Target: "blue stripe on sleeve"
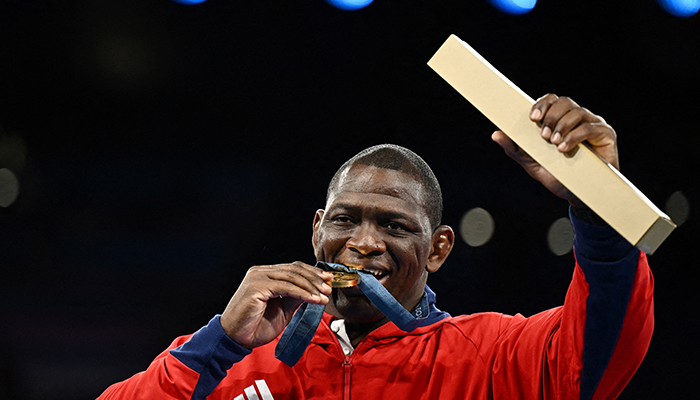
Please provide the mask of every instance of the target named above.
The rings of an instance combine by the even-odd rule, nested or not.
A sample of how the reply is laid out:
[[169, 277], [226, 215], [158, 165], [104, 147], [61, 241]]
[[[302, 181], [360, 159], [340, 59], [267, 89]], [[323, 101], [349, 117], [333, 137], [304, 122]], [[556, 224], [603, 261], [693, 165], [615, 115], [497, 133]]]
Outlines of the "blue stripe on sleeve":
[[217, 315], [205, 326], [199, 330], [184, 344], [170, 351], [170, 353], [189, 368], [201, 375], [191, 399], [204, 399], [218, 386], [234, 363], [238, 362], [252, 352], [237, 343], [227, 336], [219, 321], [221, 315]]
[[584, 330], [583, 366], [580, 393], [580, 399], [587, 400], [591, 398], [601, 379], [611, 357], [624, 321], [638, 261], [639, 251], [608, 226], [596, 226], [583, 222], [570, 213], [575, 233], [574, 245], [577, 261], [583, 271], [589, 287], [589, 292], [586, 304], [586, 320]]

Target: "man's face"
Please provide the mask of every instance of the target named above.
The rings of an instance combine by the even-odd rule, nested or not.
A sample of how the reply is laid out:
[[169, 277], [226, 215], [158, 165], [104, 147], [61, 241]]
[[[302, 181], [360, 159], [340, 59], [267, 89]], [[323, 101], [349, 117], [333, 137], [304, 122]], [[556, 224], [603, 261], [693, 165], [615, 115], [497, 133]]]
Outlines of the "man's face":
[[[318, 210], [314, 222], [313, 243], [317, 260], [337, 263], [372, 271], [391, 294], [409, 311], [415, 307], [422, 297], [428, 273], [426, 267], [431, 247], [432, 231], [427, 214], [423, 206], [423, 187], [417, 180], [401, 172], [368, 166], [356, 165], [346, 171], [328, 199], [325, 210]], [[334, 289], [330, 299], [331, 305], [344, 318], [354, 322], [363, 323], [377, 321], [384, 318], [383, 314], [367, 299], [357, 287], [343, 289]]]

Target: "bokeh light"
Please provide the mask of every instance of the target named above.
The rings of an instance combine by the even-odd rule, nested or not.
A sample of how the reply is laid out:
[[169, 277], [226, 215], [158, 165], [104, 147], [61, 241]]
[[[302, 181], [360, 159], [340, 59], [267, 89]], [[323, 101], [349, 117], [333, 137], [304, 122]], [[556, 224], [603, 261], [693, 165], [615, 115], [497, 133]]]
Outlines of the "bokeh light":
[[6, 168], [2, 168], [0, 171], [0, 207], [9, 207], [16, 199], [19, 193], [19, 183], [17, 178], [14, 173], [10, 170]]
[[190, 5], [203, 3], [206, 0], [172, 0], [178, 3], [183, 4]]
[[688, 199], [682, 191], [676, 191], [668, 198], [665, 204], [665, 211], [676, 225], [679, 226], [686, 222], [690, 214], [690, 203]]
[[487, 243], [493, 235], [495, 228], [494, 220], [489, 212], [482, 208], [477, 208], [472, 209], [465, 213], [460, 222], [460, 234], [462, 238], [469, 246], [478, 247]]
[[548, 246], [551, 252], [558, 256], [564, 255], [568, 253], [572, 250], [574, 236], [574, 232], [570, 220], [567, 218], [560, 218], [553, 223], [548, 230], [547, 241]]
[[489, 0], [490, 3], [497, 8], [505, 13], [517, 15], [524, 14], [530, 11], [535, 7], [537, 0]]
[[673, 15], [679, 17], [690, 17], [698, 13], [700, 9], [700, 0], [656, 0], [659, 4], [664, 10]]
[[330, 4], [340, 9], [347, 10], [357, 10], [365, 7], [369, 5], [374, 0], [325, 0]]

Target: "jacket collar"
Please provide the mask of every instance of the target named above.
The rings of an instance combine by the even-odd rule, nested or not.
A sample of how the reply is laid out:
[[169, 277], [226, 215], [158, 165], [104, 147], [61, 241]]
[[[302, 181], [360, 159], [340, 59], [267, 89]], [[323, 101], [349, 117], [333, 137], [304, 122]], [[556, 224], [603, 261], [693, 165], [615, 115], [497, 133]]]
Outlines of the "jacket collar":
[[[368, 334], [364, 340], [379, 341], [383, 339], [394, 339], [405, 336], [420, 334], [436, 329], [440, 326], [445, 319], [451, 317], [449, 313], [441, 310], [436, 307], [436, 294], [426, 284], [425, 290], [428, 300], [430, 312], [427, 318], [412, 332], [406, 332], [400, 329], [393, 323], [389, 321]], [[334, 334], [330, 328], [330, 324], [336, 317], [324, 312], [322, 323], [320, 324], [316, 334], [312, 340], [312, 343], [335, 343]]]

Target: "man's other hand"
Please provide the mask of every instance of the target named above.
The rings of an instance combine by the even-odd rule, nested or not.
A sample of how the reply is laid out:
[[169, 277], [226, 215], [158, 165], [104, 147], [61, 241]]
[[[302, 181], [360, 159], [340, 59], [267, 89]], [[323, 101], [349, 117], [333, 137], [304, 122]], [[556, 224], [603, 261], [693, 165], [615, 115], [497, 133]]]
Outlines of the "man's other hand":
[[[564, 154], [574, 149], [579, 143], [587, 142], [591, 149], [603, 159], [619, 170], [619, 162], [616, 133], [612, 127], [601, 117], [580, 106], [568, 97], [559, 97], [553, 94], [548, 94], [538, 99], [531, 109], [530, 119], [541, 126], [541, 135], [543, 139], [557, 146], [557, 150]], [[574, 207], [582, 205], [580, 201], [536, 161], [526, 153], [501, 131], [495, 131], [491, 138], [500, 145], [508, 155], [520, 164], [531, 176], [539, 181], [554, 194], [569, 201]]]

